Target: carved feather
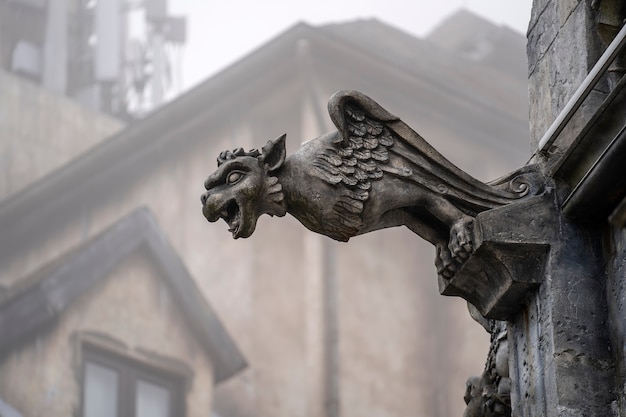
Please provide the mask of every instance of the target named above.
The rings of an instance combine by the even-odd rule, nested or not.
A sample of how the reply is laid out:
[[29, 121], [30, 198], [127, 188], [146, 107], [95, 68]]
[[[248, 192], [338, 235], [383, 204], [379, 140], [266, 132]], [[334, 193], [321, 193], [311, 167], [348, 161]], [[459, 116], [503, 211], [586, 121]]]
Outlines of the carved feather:
[[[369, 119], [365, 121], [367, 131], [370, 135], [378, 137], [382, 132], [383, 128], [383, 124], [379, 122], [374, 120]], [[385, 146], [391, 146], [389, 145], [391, 144], [387, 145]]]
[[528, 194], [542, 193], [544, 186], [535, 169], [524, 172], [518, 172], [489, 184], [482, 183], [465, 173], [450, 162], [407, 125], [365, 95], [354, 91], [342, 91], [332, 97], [328, 105], [329, 113], [338, 132], [326, 142], [315, 158], [316, 175], [328, 184], [335, 186], [338, 200], [324, 219], [324, 225], [333, 237], [339, 240], [347, 240], [358, 233], [363, 223], [362, 214], [370, 195], [373, 182], [381, 180], [386, 176], [416, 184], [439, 195], [446, 189], [444, 196], [458, 208], [471, 216], [475, 216], [480, 211], [506, 204]]
[[357, 165], [359, 161], [354, 157], [350, 156], [351, 157], [346, 157], [342, 159], [343, 163], [344, 164], [348, 166], [355, 166]]
[[386, 147], [389, 147], [393, 145], [393, 138], [390, 132], [386, 131], [381, 131], [381, 133], [378, 137], [378, 140], [380, 144]]
[[363, 138], [361, 137], [353, 135], [349, 137], [350, 146], [353, 151], [356, 150], [363, 148]]
[[358, 161], [357, 164], [358, 168], [364, 171], [369, 172], [373, 171], [377, 169], [377, 167], [376, 163], [372, 160], [367, 160], [365, 161]]
[[366, 129], [365, 128], [365, 124], [361, 123], [358, 123], [348, 122], [348, 129], [350, 133], [352, 133], [357, 136], [362, 137], [367, 133]]
[[358, 181], [364, 181], [368, 179], [368, 175], [360, 169], [356, 169], [354, 174], [354, 178]]
[[364, 137], [363, 140], [363, 144], [364, 148], [368, 150], [372, 150], [378, 147], [379, 142], [378, 142], [377, 138], [373, 137]]
[[335, 152], [329, 151], [330, 152], [319, 153], [318, 157], [331, 164], [334, 166], [340, 166], [344, 163], [343, 162], [340, 156]]
[[363, 111], [353, 106], [347, 105], [345, 107], [345, 112], [348, 117], [352, 119], [357, 121], [361, 121], [365, 119], [365, 115]]
[[343, 165], [338, 167], [339, 171], [345, 175], [350, 175], [355, 174], [356, 170], [357, 169], [355, 165], [351, 165], [343, 164]]
[[361, 189], [362, 190], [368, 190], [371, 188], [371, 184], [370, 181], [361, 181], [357, 183], [357, 187]]
[[348, 198], [344, 198], [339, 201], [335, 204], [340, 207], [350, 212], [355, 214], [359, 214], [362, 212], [363, 208], [363, 202], [361, 201], [356, 200]]
[[372, 185], [371, 181], [381, 180], [384, 171], [380, 165], [386, 165], [389, 161], [388, 148], [394, 145], [394, 135], [384, 123], [394, 117], [384, 117], [388, 120], [379, 120], [357, 101], [347, 98], [331, 110], [331, 116], [339, 130], [338, 138], [332, 141], [331, 146], [319, 152], [314, 163], [320, 178], [330, 184], [340, 186], [338, 190], [340, 197], [333, 207], [334, 219], [327, 220], [335, 226], [328, 225], [348, 238], [357, 233], [362, 223], [361, 215]]
[[359, 160], [369, 160], [371, 157], [372, 156], [370, 151], [368, 150], [355, 150], [353, 154]]
[[353, 149], [348, 147], [338, 147], [340, 148], [336, 149], [337, 154], [341, 157], [345, 159], [342, 159], [345, 161], [349, 159], [348, 157], [351, 157], [353, 153]]
[[377, 161], [381, 163], [385, 163], [388, 162], [389, 158], [389, 154], [386, 148], [379, 148], [374, 150], [371, 153], [372, 158]]

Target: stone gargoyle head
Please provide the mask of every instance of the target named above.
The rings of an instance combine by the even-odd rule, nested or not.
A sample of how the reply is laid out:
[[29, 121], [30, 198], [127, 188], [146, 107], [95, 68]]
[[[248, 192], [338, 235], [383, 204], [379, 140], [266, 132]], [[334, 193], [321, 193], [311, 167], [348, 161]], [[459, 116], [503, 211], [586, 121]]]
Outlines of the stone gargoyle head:
[[228, 225], [234, 239], [248, 237], [254, 232], [258, 218], [264, 214], [283, 216], [287, 213], [282, 187], [277, 178], [272, 174], [282, 166], [286, 156], [285, 145], [285, 134], [266, 144], [260, 152], [256, 149], [246, 152], [242, 148], [238, 148], [233, 151], [222, 151], [218, 158], [218, 169], [207, 178], [205, 182], [206, 192], [201, 195], [204, 216], [212, 223], [222, 218]]

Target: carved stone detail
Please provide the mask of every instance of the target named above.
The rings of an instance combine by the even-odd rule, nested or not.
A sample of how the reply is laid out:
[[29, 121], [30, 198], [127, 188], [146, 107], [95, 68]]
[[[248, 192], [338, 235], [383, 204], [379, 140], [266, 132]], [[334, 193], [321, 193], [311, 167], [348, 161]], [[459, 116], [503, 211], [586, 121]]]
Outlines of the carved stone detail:
[[509, 417], [511, 413], [507, 334], [504, 322], [521, 309], [529, 296], [541, 283], [547, 267], [554, 238], [549, 232], [558, 221], [554, 194], [537, 166], [528, 165], [496, 181], [484, 183], [472, 177], [447, 160], [406, 124], [363, 94], [353, 91], [341, 91], [332, 96], [328, 105], [330, 117], [338, 130], [307, 142], [294, 154], [286, 156], [285, 135], [267, 143], [262, 149], [247, 152], [240, 148], [222, 152], [218, 159], [218, 169], [205, 180], [206, 191], [201, 197], [203, 215], [212, 223], [223, 218], [235, 239], [249, 237], [255, 230], [257, 219], [264, 214], [283, 216], [288, 212], [309, 229], [340, 241], [347, 241], [354, 236], [384, 228], [404, 225], [435, 246], [439, 287], [441, 294], [459, 296], [468, 301], [472, 316], [491, 332], [491, 346], [483, 375], [468, 380], [465, 398], [467, 405], [465, 417]]
[[545, 190], [543, 177], [536, 166], [529, 165], [493, 182], [484, 183], [468, 175], [446, 159], [411, 128], [368, 97], [356, 91], [340, 91], [329, 100], [329, 114], [338, 130], [307, 142], [293, 155], [286, 156], [284, 135], [268, 143], [262, 149], [246, 152], [240, 148], [220, 153], [217, 170], [205, 180], [206, 191], [202, 196], [203, 213], [210, 222], [225, 219], [234, 238], [250, 236], [255, 230], [257, 219], [264, 214], [282, 216], [289, 212], [309, 229], [340, 241], [347, 241], [353, 236], [384, 228], [404, 225], [435, 246], [440, 289], [443, 294], [461, 296], [476, 306], [485, 317], [502, 318], [511, 313], [511, 306], [518, 306], [526, 291], [536, 286], [549, 249], [545, 243], [502, 237], [508, 226], [505, 220], [511, 211], [525, 210], [525, 202], [543, 194]]
[[555, 208], [551, 193], [541, 196], [535, 196], [516, 203], [479, 213], [474, 222], [475, 243], [473, 253], [452, 278], [439, 277], [439, 290], [442, 295], [460, 296], [476, 307], [482, 316], [493, 319], [506, 320], [521, 308], [529, 293], [538, 287], [542, 280], [549, 256], [550, 244], [553, 237], [548, 226], [554, 218]]
[[467, 405], [463, 417], [511, 417], [511, 402], [510, 398], [511, 388], [511, 381], [509, 377], [508, 346], [506, 323], [500, 321], [490, 320], [490, 326], [491, 342], [488, 356], [483, 374], [479, 377], [472, 377], [467, 380], [464, 398]]

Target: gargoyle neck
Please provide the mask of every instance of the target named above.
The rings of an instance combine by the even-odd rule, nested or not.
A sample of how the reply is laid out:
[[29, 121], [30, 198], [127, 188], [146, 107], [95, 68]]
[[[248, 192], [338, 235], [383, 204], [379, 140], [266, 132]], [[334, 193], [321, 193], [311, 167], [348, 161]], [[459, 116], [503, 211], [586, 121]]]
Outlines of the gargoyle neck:
[[311, 203], [304, 196], [306, 190], [302, 188], [312, 187], [311, 178], [302, 168], [302, 164], [297, 163], [300, 161], [294, 161], [294, 155], [289, 155], [281, 168], [273, 173], [276, 177], [281, 185], [283, 194], [286, 211], [293, 215], [299, 205]]
[[281, 217], [285, 215], [287, 211], [287, 206], [282, 184], [278, 177], [270, 174], [266, 177], [265, 184], [265, 196], [261, 200], [262, 202], [261, 213], [265, 213], [271, 216], [276, 216]]

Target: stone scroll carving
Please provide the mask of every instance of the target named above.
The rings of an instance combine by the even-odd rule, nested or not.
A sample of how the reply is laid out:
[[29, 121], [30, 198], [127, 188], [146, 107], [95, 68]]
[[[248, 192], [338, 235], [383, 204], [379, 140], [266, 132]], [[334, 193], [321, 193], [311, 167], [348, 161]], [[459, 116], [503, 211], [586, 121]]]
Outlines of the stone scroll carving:
[[[218, 159], [218, 169], [205, 180], [206, 191], [201, 196], [203, 214], [211, 223], [223, 218], [235, 239], [248, 237], [254, 232], [257, 220], [262, 215], [283, 216], [288, 212], [309, 229], [340, 241], [347, 241], [353, 236], [385, 228], [403, 225], [434, 245], [441, 293], [460, 296], [471, 302], [485, 317], [502, 318], [510, 313], [497, 302], [504, 296], [506, 306], [523, 289], [534, 285], [532, 276], [524, 275], [521, 286], [514, 283], [515, 276], [504, 287], [515, 288], [512, 294], [500, 288], [495, 300], [476, 293], [474, 285], [465, 278], [457, 279], [465, 265], [470, 265], [473, 272], [482, 276], [482, 287], [488, 287], [500, 279], [489, 274], [516, 269], [500, 263], [472, 258], [488, 257], [502, 253], [515, 261], [515, 247], [485, 239], [485, 225], [476, 220], [480, 214], [512, 205], [544, 193], [543, 178], [535, 166], [527, 166], [493, 182], [483, 183], [452, 164], [406, 124], [368, 97], [356, 91], [341, 91], [332, 96], [328, 104], [329, 114], [337, 130], [307, 142], [295, 153], [287, 156], [285, 149], [285, 135], [270, 141], [260, 150], [245, 151], [241, 148], [222, 152]], [[540, 242], [525, 246], [525, 251], [541, 258], [545, 251]]]

